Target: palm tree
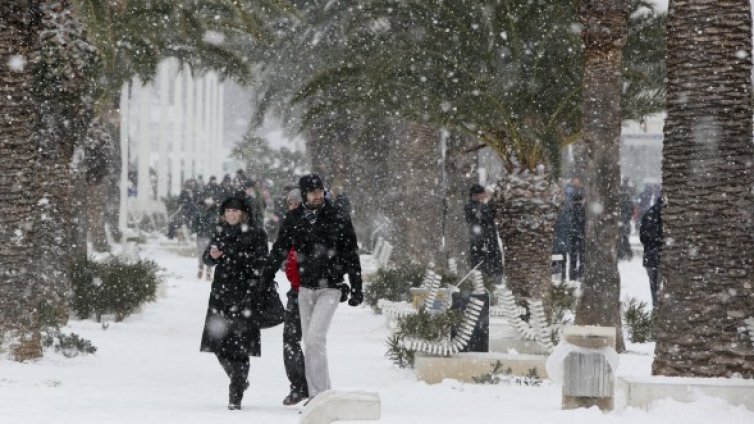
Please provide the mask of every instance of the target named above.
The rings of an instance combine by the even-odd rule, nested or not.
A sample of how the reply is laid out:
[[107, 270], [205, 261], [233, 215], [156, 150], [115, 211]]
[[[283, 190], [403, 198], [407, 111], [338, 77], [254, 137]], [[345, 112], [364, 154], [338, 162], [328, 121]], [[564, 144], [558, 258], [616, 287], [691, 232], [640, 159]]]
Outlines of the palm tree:
[[667, 115], [664, 131], [663, 160], [663, 208], [662, 212], [664, 243], [661, 255], [661, 288], [656, 320], [656, 347], [652, 373], [663, 375], [754, 378], [754, 350], [746, 334], [744, 320], [754, 312], [752, 220], [753, 199], [752, 194], [754, 152], [752, 144], [751, 57], [752, 42], [751, 9], [749, 0], [729, 0], [716, 2], [714, 8], [701, 0], [677, 0], [669, 4], [667, 68], [668, 72]]
[[[69, 288], [67, 263], [62, 260], [71, 238], [64, 219], [70, 212], [70, 180], [66, 178], [74, 141], [84, 132], [90, 115], [86, 99], [89, 94], [85, 76], [94, 50], [82, 39], [82, 31], [67, 1], [9, 1], [0, 5], [1, 63], [11, 65], [2, 71], [4, 99], [11, 98], [2, 104], [4, 120], [0, 138], [0, 150], [3, 156], [2, 169], [0, 208], [3, 218], [0, 233], [8, 243], [0, 255], [0, 266], [3, 270], [0, 330], [8, 337], [12, 356], [19, 361], [41, 356], [40, 329], [43, 317], [52, 315], [59, 325], [67, 319], [66, 300]], [[35, 258], [44, 258], [45, 267], [28, 266]]]
[[0, 154], [4, 158], [0, 163], [0, 192], [4, 193], [0, 201], [0, 235], [2, 239], [11, 241], [12, 251], [4, 249], [0, 255], [0, 267], [4, 270], [0, 283], [0, 331], [9, 343], [11, 350], [15, 357], [25, 359], [39, 355], [39, 338], [34, 339], [35, 318], [27, 313], [35, 302], [24, 292], [40, 282], [34, 268], [27, 266], [28, 260], [34, 253], [30, 232], [35, 213], [35, 200], [27, 194], [33, 191], [36, 180], [32, 178], [34, 171], [35, 146], [30, 142], [36, 122], [35, 105], [30, 94], [34, 76], [28, 61], [39, 48], [38, 37], [41, 27], [40, 22], [31, 21], [30, 3], [25, 0], [3, 2], [0, 6], [0, 61], [3, 65], [1, 89], [3, 100], [0, 104], [0, 110], [5, 118], [0, 123]]
[[627, 38], [627, 23], [629, 11], [629, 0], [596, 0], [581, 2], [582, 37], [584, 41], [582, 128], [582, 137], [586, 147], [587, 161], [586, 253], [587, 259], [581, 297], [575, 323], [582, 325], [615, 326], [618, 352], [624, 350], [622, 338], [620, 310], [620, 277], [618, 273], [616, 243], [618, 236], [617, 216], [620, 175], [619, 157], [621, 124], [622, 54]]
[[[549, 2], [510, 1], [500, 2], [437, 2], [413, 1], [397, 2], [374, 0], [364, 4], [361, 14], [345, 14], [343, 26], [349, 27], [347, 49], [340, 53], [329, 51], [331, 66], [314, 75], [296, 99], [306, 99], [307, 117], [339, 115], [336, 111], [348, 111], [343, 119], [351, 119], [353, 115], [380, 113], [418, 122], [428, 122], [459, 134], [465, 134], [492, 148], [504, 162], [507, 173], [499, 183], [495, 199], [500, 233], [504, 241], [507, 283], [519, 298], [541, 297], [547, 306], [550, 286], [549, 268], [552, 227], [558, 203], [558, 188], [552, 177], [558, 176], [560, 147], [579, 138], [581, 85], [580, 40], [574, 29], [577, 18], [576, 2], [568, 0]], [[625, 64], [632, 72], [630, 95], [649, 100], [627, 102], [629, 106], [643, 105], [642, 112], [626, 109], [626, 116], [634, 116], [657, 107], [661, 91], [652, 90], [662, 82], [662, 76], [645, 72], [656, 68], [641, 66], [644, 56], [632, 49], [634, 62]], [[637, 8], [645, 2], [635, 1], [632, 7]], [[636, 15], [642, 19], [652, 15]]]

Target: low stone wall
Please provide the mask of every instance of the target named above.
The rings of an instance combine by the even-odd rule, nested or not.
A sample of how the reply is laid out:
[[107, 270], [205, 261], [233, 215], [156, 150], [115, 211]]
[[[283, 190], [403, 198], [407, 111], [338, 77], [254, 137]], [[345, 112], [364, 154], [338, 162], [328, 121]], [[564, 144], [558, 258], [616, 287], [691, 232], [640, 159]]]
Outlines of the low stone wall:
[[690, 402], [696, 399], [700, 394], [725, 399], [734, 406], [742, 405], [754, 412], [754, 380], [718, 378], [698, 378], [651, 376], [649, 377], [619, 377], [616, 389], [616, 403], [618, 407], [632, 406], [642, 408], [648, 407], [650, 403], [662, 398], [669, 398], [683, 402]]
[[508, 354], [492, 352], [468, 352], [445, 357], [430, 356], [416, 353], [415, 372], [418, 379], [429, 384], [436, 384], [447, 378], [467, 382], [473, 382], [473, 378], [481, 376], [491, 372], [498, 361], [502, 364], [502, 370], [510, 369], [513, 375], [522, 376], [528, 376], [531, 369], [536, 370], [536, 375], [541, 378], [547, 378], [545, 367], [546, 356], [541, 355]]

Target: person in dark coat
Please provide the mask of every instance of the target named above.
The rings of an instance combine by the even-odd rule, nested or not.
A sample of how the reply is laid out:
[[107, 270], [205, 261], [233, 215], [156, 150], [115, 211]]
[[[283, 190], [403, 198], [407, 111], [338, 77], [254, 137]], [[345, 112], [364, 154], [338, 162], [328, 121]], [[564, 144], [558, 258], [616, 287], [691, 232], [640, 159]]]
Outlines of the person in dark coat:
[[214, 353], [230, 379], [229, 392], [229, 410], [240, 409], [244, 391], [248, 388], [249, 356], [261, 356], [261, 343], [260, 330], [249, 322], [251, 299], [263, 290], [273, 290], [274, 282], [263, 284], [260, 279], [268, 251], [266, 234], [260, 228], [246, 223], [248, 212], [244, 198], [230, 197], [223, 202], [220, 207], [221, 222], [203, 256], [206, 265], [215, 267], [214, 277], [211, 288], [207, 313], [201, 341], [201, 351]]
[[553, 255], [561, 255], [560, 261], [553, 261], [553, 271], [561, 274], [561, 280], [566, 280], [566, 268], [567, 258], [570, 246], [571, 211], [569, 202], [564, 200], [559, 210], [554, 227], [553, 247], [552, 251]]
[[585, 202], [583, 190], [579, 190], [573, 193], [570, 206], [571, 216], [571, 225], [569, 237], [569, 280], [578, 281], [583, 277], [584, 267], [585, 243], [585, 226], [586, 222], [585, 209]]
[[[290, 382], [290, 392], [283, 400], [283, 405], [294, 405], [309, 397], [305, 371], [305, 360], [301, 345], [302, 337], [301, 319], [298, 304], [298, 296], [300, 285], [300, 279], [295, 245], [290, 247], [285, 264], [285, 274], [290, 283], [291, 287], [287, 294], [287, 301], [283, 333], [283, 345], [284, 363], [286, 374]], [[300, 190], [296, 188], [291, 190], [286, 197], [286, 204], [289, 212], [298, 208], [302, 202]]]
[[243, 188], [246, 201], [249, 206], [250, 213], [254, 223], [254, 224], [264, 229], [264, 210], [266, 206], [262, 197], [262, 193], [258, 190], [256, 181], [247, 178]]
[[487, 203], [488, 195], [484, 188], [478, 184], [473, 184], [470, 189], [469, 194], [470, 200], [465, 206], [465, 218], [468, 225], [470, 245], [470, 265], [473, 269], [481, 262], [480, 270], [484, 276], [498, 281], [502, 275], [502, 256], [498, 241], [498, 233], [494, 221], [493, 212]]
[[[277, 239], [274, 244], [263, 277], [264, 281], [271, 281], [281, 264], [288, 256], [291, 247], [295, 246], [300, 280], [299, 307], [305, 351], [305, 371], [310, 398], [331, 388], [326, 348], [327, 334], [338, 303], [348, 300], [350, 306], [359, 306], [363, 300], [361, 269], [356, 236], [350, 219], [342, 209], [334, 207], [324, 196], [324, 184], [319, 176], [312, 174], [300, 177], [299, 186], [304, 203], [288, 213], [281, 225]], [[344, 283], [344, 274], [348, 274], [350, 287]]]
[[199, 263], [197, 278], [201, 280], [204, 276], [208, 280], [212, 280], [212, 267], [208, 265], [204, 265], [204, 253], [210, 243], [218, 224], [218, 208], [213, 199], [209, 197], [205, 199], [201, 199], [198, 203], [198, 208], [191, 226], [192, 232], [197, 234], [196, 240]]
[[640, 240], [644, 247], [643, 264], [648, 274], [653, 307], [657, 306], [659, 288], [658, 279], [658, 269], [660, 262], [660, 257], [663, 240], [663, 235], [661, 211], [662, 207], [662, 199], [660, 198], [644, 214], [641, 219], [640, 228]]
[[208, 183], [204, 187], [201, 197], [204, 198], [210, 197], [214, 200], [216, 204], [220, 204], [224, 200], [222, 189], [217, 183], [217, 179], [213, 174], [209, 179]]
[[630, 260], [633, 258], [633, 254], [630, 243], [629, 238], [631, 231], [631, 222], [633, 215], [634, 204], [633, 203], [631, 189], [626, 179], [620, 189], [621, 191], [619, 201], [619, 236], [617, 250], [617, 256], [619, 260]]

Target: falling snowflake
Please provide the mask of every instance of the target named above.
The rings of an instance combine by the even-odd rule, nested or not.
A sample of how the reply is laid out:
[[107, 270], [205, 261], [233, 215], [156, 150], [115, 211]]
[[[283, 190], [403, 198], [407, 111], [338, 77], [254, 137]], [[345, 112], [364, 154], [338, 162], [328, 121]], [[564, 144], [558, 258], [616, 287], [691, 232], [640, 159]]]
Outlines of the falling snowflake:
[[23, 72], [24, 69], [27, 62], [24, 56], [18, 55], [12, 55], [8, 61], [8, 67], [14, 72]]
[[225, 39], [225, 35], [219, 32], [211, 30], [207, 30], [203, 35], [202, 39], [205, 43], [213, 45], [220, 45], [224, 43]]

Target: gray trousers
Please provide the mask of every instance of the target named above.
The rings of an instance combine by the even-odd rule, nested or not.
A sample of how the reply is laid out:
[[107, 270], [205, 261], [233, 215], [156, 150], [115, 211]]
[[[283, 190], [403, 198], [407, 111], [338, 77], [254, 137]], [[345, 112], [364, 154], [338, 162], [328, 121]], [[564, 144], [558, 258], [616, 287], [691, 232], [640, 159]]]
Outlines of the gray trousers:
[[204, 265], [202, 257], [207, 247], [211, 243], [211, 238], [197, 235], [196, 245], [197, 247], [197, 251], [199, 270], [204, 270]]
[[341, 296], [341, 289], [312, 289], [301, 287], [299, 293], [299, 307], [304, 345], [305, 371], [310, 399], [322, 392], [329, 390], [331, 386], [327, 357], [326, 340], [330, 325]]

